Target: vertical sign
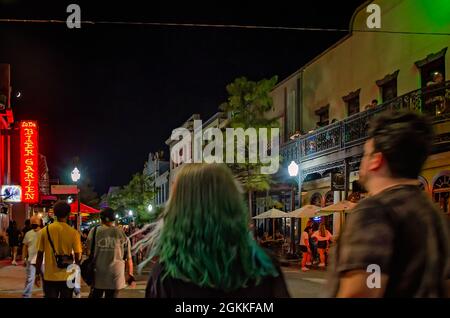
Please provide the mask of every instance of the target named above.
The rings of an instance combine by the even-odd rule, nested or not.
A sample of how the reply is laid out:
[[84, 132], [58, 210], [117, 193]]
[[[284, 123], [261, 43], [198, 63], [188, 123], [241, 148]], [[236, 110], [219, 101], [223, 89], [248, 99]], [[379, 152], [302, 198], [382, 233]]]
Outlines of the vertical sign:
[[38, 181], [39, 176], [38, 171], [39, 164], [38, 157], [38, 127], [36, 121], [20, 121], [20, 174], [22, 189], [22, 202], [29, 203], [38, 203]]

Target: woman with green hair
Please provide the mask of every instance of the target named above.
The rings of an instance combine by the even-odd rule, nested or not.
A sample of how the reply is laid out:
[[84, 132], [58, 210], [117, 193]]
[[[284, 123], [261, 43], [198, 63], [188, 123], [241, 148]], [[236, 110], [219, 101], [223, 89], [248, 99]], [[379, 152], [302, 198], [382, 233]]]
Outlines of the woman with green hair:
[[141, 243], [151, 250], [148, 260], [157, 257], [158, 261], [151, 272], [146, 291], [146, 298], [208, 297], [289, 297], [287, 289], [280, 268], [274, 264], [273, 260], [254, 240], [249, 229], [249, 216], [242, 198], [242, 191], [227, 167], [222, 164], [185, 164], [178, 174], [167, 205], [160, 218], [146, 238]]

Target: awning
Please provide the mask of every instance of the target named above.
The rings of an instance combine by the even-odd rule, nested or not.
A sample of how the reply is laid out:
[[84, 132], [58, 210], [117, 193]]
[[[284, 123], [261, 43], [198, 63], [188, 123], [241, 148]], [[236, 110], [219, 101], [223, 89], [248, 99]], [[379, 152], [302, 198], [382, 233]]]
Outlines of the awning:
[[[100, 210], [98, 210], [85, 204], [81, 203], [80, 204], [80, 212], [85, 213], [91, 214], [100, 213]], [[75, 201], [70, 204], [71, 209], [71, 213], [77, 213], [78, 211], [78, 201]]]

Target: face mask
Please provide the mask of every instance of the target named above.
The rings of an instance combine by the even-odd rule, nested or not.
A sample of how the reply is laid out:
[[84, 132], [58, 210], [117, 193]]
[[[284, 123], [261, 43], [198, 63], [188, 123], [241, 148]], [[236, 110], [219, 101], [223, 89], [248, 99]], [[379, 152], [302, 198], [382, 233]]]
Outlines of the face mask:
[[33, 230], [38, 228], [40, 226], [37, 224], [32, 224], [31, 227]]

